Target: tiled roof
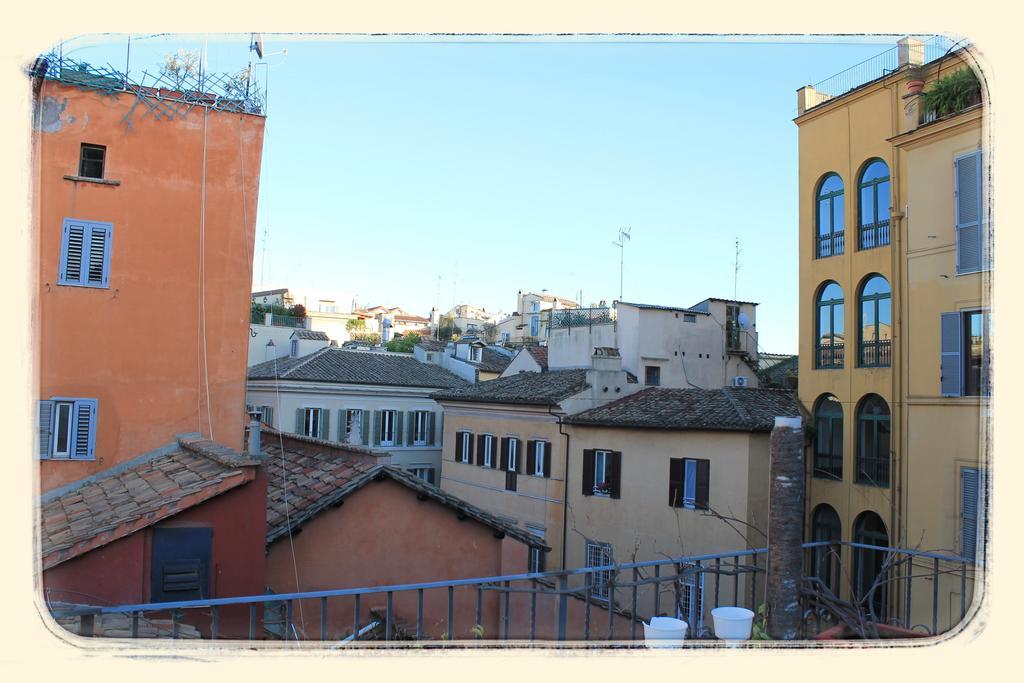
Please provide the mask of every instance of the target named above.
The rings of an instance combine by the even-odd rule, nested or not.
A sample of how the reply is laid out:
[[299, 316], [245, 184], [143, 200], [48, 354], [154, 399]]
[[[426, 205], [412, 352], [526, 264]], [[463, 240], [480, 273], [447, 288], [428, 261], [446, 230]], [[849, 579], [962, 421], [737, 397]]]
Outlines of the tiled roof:
[[548, 348], [545, 346], [527, 346], [526, 350], [540, 366], [542, 370], [547, 370], [548, 366]]
[[210, 441], [181, 439], [175, 449], [124, 468], [115, 468], [45, 495], [41, 499], [41, 543], [42, 567], [46, 569], [133, 533], [253, 479], [259, 461]]
[[[461, 499], [454, 496], [398, 467], [375, 463], [370, 459], [348, 451], [345, 446], [327, 447], [312, 453], [301, 453], [285, 448], [283, 454], [276, 440], [271, 438], [263, 442], [262, 452], [268, 456], [267, 537], [268, 545], [288, 533], [295, 530], [320, 513], [338, 505], [345, 497], [376, 479], [388, 477], [409, 489], [410, 495], [417, 494], [436, 501], [511, 537], [533, 546], [548, 549], [538, 538]], [[287, 513], [285, 507], [285, 487], [287, 483]], [[346, 523], [359, 523], [358, 519]], [[287, 478], [282, 472], [282, 462]]]
[[428, 351], [442, 351], [447, 347], [447, 343], [439, 340], [423, 337], [416, 344]]
[[407, 322], [416, 322], [426, 324], [430, 323], [429, 319], [421, 316], [411, 315], [394, 315], [395, 320]]
[[565, 422], [581, 425], [609, 426], [681, 430], [771, 431], [776, 416], [802, 416], [796, 397], [792, 392], [771, 389], [727, 388], [710, 390], [700, 389], [673, 389], [652, 387], [602, 406], [568, 417]]
[[330, 341], [328, 335], [322, 331], [317, 331], [301, 328], [297, 328], [291, 336], [297, 339], [308, 340]]
[[618, 301], [617, 303], [647, 310], [661, 310], [673, 312], [681, 312], [691, 314], [710, 315], [708, 312], [684, 307], [676, 307], [663, 305], [645, 304], [622, 301]]
[[353, 351], [327, 347], [307, 356], [273, 360], [255, 365], [248, 370], [248, 379], [274, 379], [276, 370], [280, 380], [314, 381], [353, 384], [365, 384], [436, 388], [451, 388], [464, 386], [467, 382], [437, 365], [421, 363], [410, 354], [389, 354]]
[[561, 401], [587, 388], [586, 369], [572, 369], [543, 372], [524, 372], [513, 375], [471, 385], [459, 389], [436, 392], [431, 396], [436, 400], [443, 400], [534, 405], [556, 405]]
[[726, 298], [710, 297], [700, 302], [707, 301], [715, 301], [720, 302], [741, 304], [758, 306], [759, 304], [756, 302], [744, 301], [731, 298]]
[[482, 348], [481, 361], [471, 363], [484, 372], [494, 372], [499, 373], [505, 370], [511, 362], [511, 358], [501, 353], [490, 348]]

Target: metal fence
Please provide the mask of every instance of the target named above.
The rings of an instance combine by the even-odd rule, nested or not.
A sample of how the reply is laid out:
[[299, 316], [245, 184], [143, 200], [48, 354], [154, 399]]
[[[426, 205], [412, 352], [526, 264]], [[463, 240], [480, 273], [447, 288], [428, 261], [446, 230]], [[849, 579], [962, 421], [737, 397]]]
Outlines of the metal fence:
[[607, 307], [563, 309], [552, 310], [550, 314], [550, 329], [581, 327], [590, 327], [596, 324], [610, 323], [614, 321], [611, 309]]
[[840, 255], [844, 253], [845, 245], [845, 238], [843, 229], [828, 234], [822, 235], [818, 235], [816, 239], [816, 258], [824, 258], [836, 255]]
[[860, 343], [860, 354], [859, 363], [861, 367], [890, 367], [892, 354], [892, 339], [878, 339], [876, 340], [862, 340]]
[[816, 346], [815, 367], [819, 369], [839, 369], [844, 367], [844, 342], [822, 343], [819, 342]]
[[888, 245], [890, 242], [890, 225], [888, 220], [884, 220], [876, 223], [868, 224], [859, 226], [859, 248], [863, 250]]
[[[70, 58], [55, 50], [36, 59], [29, 70], [30, 75], [58, 81], [109, 94], [128, 93], [138, 97], [132, 112], [142, 103], [142, 116], [151, 114], [157, 119], [183, 117], [196, 105], [216, 110], [264, 115], [266, 107], [265, 95], [248, 68], [235, 73], [214, 73], [201, 70], [180, 68], [174, 69], [164, 68], [151, 72], [143, 70], [140, 78], [132, 80], [127, 73], [109, 65], [96, 65]], [[124, 119], [130, 120], [131, 112]]]
[[[557, 571], [408, 584], [217, 599], [113, 606], [51, 606], [51, 611], [66, 627], [85, 635], [95, 634], [97, 621], [116, 614], [128, 627], [127, 637], [140, 637], [140, 625], [160, 620], [172, 638], [180, 638], [185, 628], [203, 638], [248, 640], [277, 639], [351, 643], [361, 639], [422, 641], [419, 645], [443, 646], [465, 641], [596, 642], [627, 646], [643, 639], [642, 622], [651, 616], [668, 614], [682, 618], [692, 625], [687, 637], [696, 641], [713, 638], [711, 608], [729, 605], [744, 606], [756, 612], [763, 599], [767, 548]], [[844, 600], [829, 590], [804, 590], [805, 639], [847, 619], [845, 611], [827, 608], [832, 602], [847, 605], [864, 621], [864, 604], [879, 604], [874, 595], [885, 595], [887, 624], [901, 625], [928, 634], [940, 633], [939, 577], [950, 577], [961, 586], [960, 614], [943, 614], [950, 623], [966, 616], [968, 579], [973, 587], [975, 564], [955, 556], [850, 543], [808, 543], [807, 584], [814, 586], [824, 557], [835, 574], [832, 584]], [[861, 562], [866, 552], [889, 558], [872, 576], [842, 571], [843, 562]], [[861, 587], [842, 588], [844, 575]], [[931, 613], [931, 626], [916, 622]], [[930, 602], [921, 606], [922, 596]]]

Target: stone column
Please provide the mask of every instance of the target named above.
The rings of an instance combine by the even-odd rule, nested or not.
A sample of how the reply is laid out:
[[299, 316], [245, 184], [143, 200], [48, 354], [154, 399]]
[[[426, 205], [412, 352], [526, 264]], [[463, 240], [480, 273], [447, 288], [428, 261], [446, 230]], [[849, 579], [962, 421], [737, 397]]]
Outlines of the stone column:
[[770, 443], [770, 481], [768, 535], [768, 555], [766, 589], [766, 601], [768, 613], [767, 627], [770, 637], [779, 640], [794, 640], [800, 637], [801, 617], [799, 589], [803, 568], [804, 477], [804, 437], [800, 418], [776, 417]]

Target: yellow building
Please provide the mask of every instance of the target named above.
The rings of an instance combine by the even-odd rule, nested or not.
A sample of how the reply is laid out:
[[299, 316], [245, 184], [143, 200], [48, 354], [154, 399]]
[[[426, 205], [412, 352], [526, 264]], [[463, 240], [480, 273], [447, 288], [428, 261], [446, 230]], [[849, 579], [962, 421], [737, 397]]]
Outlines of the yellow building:
[[[852, 87], [849, 72], [798, 91], [800, 267], [799, 394], [811, 417], [815, 442], [808, 459], [807, 540], [853, 541], [876, 546], [908, 548], [975, 559], [983, 548], [984, 426], [989, 404], [988, 222], [981, 87], [971, 83], [971, 53], [942, 37], [925, 42], [909, 38], [859, 68], [858, 74], [875, 69], [879, 78]], [[938, 611], [933, 615], [930, 601], [917, 600], [907, 615], [906, 581], [888, 580], [874, 593], [873, 606], [887, 619], [945, 632], [959, 621], [972, 599], [972, 573], [928, 558], [913, 569], [937, 580], [937, 586], [916, 581], [912, 591], [938, 592]], [[859, 597], [883, 570], [884, 552], [845, 548], [838, 564], [818, 553], [816, 571], [844, 597]], [[966, 96], [950, 105], [941, 98], [955, 79]]]

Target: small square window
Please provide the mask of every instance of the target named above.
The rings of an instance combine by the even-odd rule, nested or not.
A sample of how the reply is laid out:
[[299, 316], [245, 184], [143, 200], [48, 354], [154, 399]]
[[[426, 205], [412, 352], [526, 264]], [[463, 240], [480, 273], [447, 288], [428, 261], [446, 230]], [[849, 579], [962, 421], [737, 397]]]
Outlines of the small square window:
[[105, 155], [106, 150], [105, 146], [86, 144], [81, 145], [79, 169], [78, 175], [81, 177], [100, 179], [104, 179]]
[[660, 367], [656, 366], [645, 366], [645, 385], [650, 386], [660, 386]]

